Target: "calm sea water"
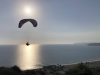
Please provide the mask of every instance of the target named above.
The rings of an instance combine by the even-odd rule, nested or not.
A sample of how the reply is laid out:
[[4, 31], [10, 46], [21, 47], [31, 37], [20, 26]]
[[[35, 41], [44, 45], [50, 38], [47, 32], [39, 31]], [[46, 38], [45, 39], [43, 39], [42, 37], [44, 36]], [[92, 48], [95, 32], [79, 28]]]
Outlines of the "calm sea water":
[[79, 45], [32, 45], [28, 46], [24, 45], [1, 45], [0, 48], [0, 66], [11, 67], [15, 65], [19, 66], [22, 70], [30, 69], [34, 69], [39, 68], [45, 65], [51, 65], [55, 64], [53, 65], [60, 64], [68, 64], [77, 63], [89, 61], [100, 60], [100, 46], [95, 46]]

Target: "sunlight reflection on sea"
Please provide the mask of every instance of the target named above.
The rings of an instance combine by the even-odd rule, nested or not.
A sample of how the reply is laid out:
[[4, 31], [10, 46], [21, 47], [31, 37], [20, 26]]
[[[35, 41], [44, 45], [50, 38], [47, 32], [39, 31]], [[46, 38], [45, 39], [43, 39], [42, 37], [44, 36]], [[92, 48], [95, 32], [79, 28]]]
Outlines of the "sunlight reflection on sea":
[[[18, 56], [17, 54], [17, 61], [16, 59], [17, 65], [21, 67], [21, 69], [33, 69], [40, 68], [39, 65], [40, 63], [41, 65], [41, 61], [39, 55], [40, 57], [40, 53], [39, 48], [37, 44], [28, 46], [24, 45], [20, 45], [18, 50], [17, 51]], [[39, 66], [36, 66], [37, 65]]]

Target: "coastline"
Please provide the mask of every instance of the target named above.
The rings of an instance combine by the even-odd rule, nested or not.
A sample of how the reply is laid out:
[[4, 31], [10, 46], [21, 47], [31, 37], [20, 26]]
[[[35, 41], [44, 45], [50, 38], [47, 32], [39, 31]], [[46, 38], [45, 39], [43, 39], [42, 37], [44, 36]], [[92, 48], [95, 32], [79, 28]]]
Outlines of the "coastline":
[[[57, 68], [60, 67], [58, 68], [63, 67], [63, 69], [64, 71], [74, 67], [75, 66], [76, 66], [80, 63], [75, 63], [71, 64], [66, 64], [62, 65], [64, 64], [51, 65], [43, 66], [44, 67], [40, 69], [44, 69], [46, 67], [48, 69], [50, 68], [48, 67], [53, 67]], [[97, 69], [95, 68], [100, 68], [100, 60], [97, 60], [93, 61], [83, 62], [79, 62], [85, 64], [86, 65], [90, 68], [93, 69], [93, 68]]]
[[[53, 74], [60, 75], [65, 75], [69, 70], [70, 69], [71, 71], [71, 67], [72, 69], [75, 65], [76, 66], [80, 64], [78, 63], [74, 64], [70, 64], [64, 65], [56, 64], [58, 65], [51, 65], [43, 66], [42, 68], [36, 69], [25, 70], [21, 70], [19, 67], [15, 66], [14, 66], [10, 68], [4, 67], [0, 67], [0, 75], [6, 73], [5, 75], [8, 75], [8, 73], [11, 75], [15, 74], [19, 75], [17, 74], [24, 75], [30, 75], [31, 73], [35, 75], [39, 74], [40, 75], [55, 75]], [[95, 74], [99, 73], [100, 69], [100, 60], [97, 61], [85, 62], [83, 64], [87, 65], [91, 71], [91, 73], [94, 72]], [[82, 71], [82, 73], [86, 73], [84, 72]], [[80, 63], [82, 63], [81, 61]], [[80, 71], [81, 73], [81, 70]]]
[[[86, 65], [90, 68], [100, 68], [100, 60], [96, 60], [92, 61], [82, 62], [79, 62], [82, 63]], [[70, 68], [75, 66], [79, 64], [79, 63], [75, 63], [71, 64], [67, 64], [63, 66], [69, 66]]]

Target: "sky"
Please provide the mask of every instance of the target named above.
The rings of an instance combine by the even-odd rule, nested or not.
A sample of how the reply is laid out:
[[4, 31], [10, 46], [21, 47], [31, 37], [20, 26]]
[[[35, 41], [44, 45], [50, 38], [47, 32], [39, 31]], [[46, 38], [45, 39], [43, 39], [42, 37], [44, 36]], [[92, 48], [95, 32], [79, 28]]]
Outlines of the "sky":
[[[100, 42], [100, 0], [0, 0], [0, 44], [23, 44], [27, 42], [27, 41], [33, 44], [67, 44], [92, 42]], [[19, 21], [26, 18], [30, 18], [34, 19], [38, 22], [38, 26], [34, 28], [30, 22], [25, 23], [23, 27], [22, 28], [18, 28]], [[31, 12], [29, 13], [26, 12], [26, 8], [30, 8]]]

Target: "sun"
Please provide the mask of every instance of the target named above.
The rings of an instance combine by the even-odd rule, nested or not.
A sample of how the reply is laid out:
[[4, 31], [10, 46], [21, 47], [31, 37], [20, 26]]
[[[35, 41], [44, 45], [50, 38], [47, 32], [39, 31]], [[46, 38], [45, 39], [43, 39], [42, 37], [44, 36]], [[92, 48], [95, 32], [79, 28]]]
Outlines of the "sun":
[[25, 7], [24, 9], [24, 13], [28, 15], [32, 14], [32, 9], [29, 7]]

